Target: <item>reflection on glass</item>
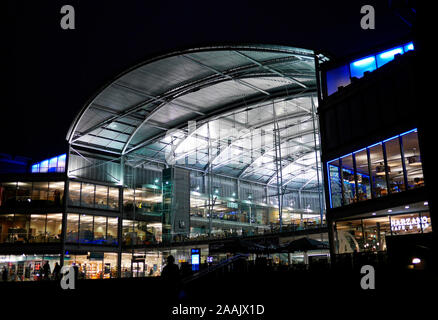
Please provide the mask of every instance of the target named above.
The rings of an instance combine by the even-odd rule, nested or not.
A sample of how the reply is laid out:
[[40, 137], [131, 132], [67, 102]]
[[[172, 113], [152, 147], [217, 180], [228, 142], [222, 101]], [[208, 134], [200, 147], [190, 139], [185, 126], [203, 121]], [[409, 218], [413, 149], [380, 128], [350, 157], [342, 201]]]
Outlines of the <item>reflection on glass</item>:
[[340, 254], [346, 253], [350, 253], [363, 251], [364, 248], [362, 224], [360, 219], [355, 220], [347, 221], [342, 221], [336, 222], [337, 252]]
[[387, 195], [387, 188], [385, 168], [384, 161], [382, 145], [381, 143], [369, 147], [370, 159], [371, 176], [373, 187], [373, 193], [374, 197], [379, 197]]
[[47, 222], [46, 231], [47, 241], [50, 242], [56, 242], [60, 241], [61, 237], [62, 223], [62, 214], [48, 214], [47, 217]]
[[89, 215], [82, 214], [80, 217], [80, 225], [79, 242], [82, 243], [91, 243], [93, 240], [93, 216]]
[[106, 242], [106, 227], [107, 218], [105, 217], [101, 217], [95, 216], [94, 219], [94, 231], [93, 233], [94, 239], [93, 243], [98, 244], [102, 244]]
[[107, 237], [107, 241], [106, 239], [107, 244], [117, 245], [118, 243], [118, 218], [114, 218], [108, 217]]
[[56, 206], [61, 206], [62, 204], [64, 192], [64, 183], [65, 182], [62, 181], [58, 182], [50, 182], [49, 185], [49, 190], [48, 199]]
[[17, 182], [16, 199], [16, 200], [18, 204], [22, 203], [26, 205], [27, 204], [29, 204], [31, 200], [31, 196], [32, 184], [31, 182]]
[[33, 182], [32, 198], [32, 202], [35, 203], [43, 202], [44, 201], [48, 200], [48, 182]]
[[96, 188], [95, 193], [96, 191], [95, 198], [95, 207], [99, 209], [107, 209], [108, 199], [108, 187], [106, 186], [96, 185]]
[[30, 237], [30, 242], [33, 243], [38, 243], [45, 242], [46, 240], [46, 214], [32, 214], [31, 216], [30, 229], [29, 233]]
[[418, 134], [416, 130], [415, 131], [402, 135], [402, 140], [404, 155], [408, 186], [409, 189], [420, 187], [424, 185], [424, 180], [419, 145], [418, 138]]
[[109, 194], [108, 203], [109, 209], [111, 209], [118, 210], [119, 206], [119, 188], [113, 187], [109, 187]]
[[80, 206], [80, 196], [81, 184], [80, 182], [76, 182], [70, 181], [69, 184], [69, 205], [74, 206]]
[[66, 242], [73, 243], [77, 243], [78, 241], [79, 220], [79, 214], [68, 213], [67, 218], [67, 227]]
[[6, 214], [4, 215], [0, 215], [0, 243], [11, 242], [15, 241], [14, 240], [13, 234], [14, 224], [14, 215], [12, 214]]
[[82, 183], [81, 198], [81, 206], [85, 207], [89, 207], [93, 208], [94, 206], [95, 184]]
[[364, 249], [367, 251], [382, 251], [386, 250], [386, 237], [391, 235], [390, 225], [388, 216], [383, 217], [371, 218], [363, 219], [364, 241]]
[[371, 199], [370, 177], [368, 163], [368, 158], [367, 151], [368, 150], [364, 149], [355, 153], [355, 157], [357, 174], [358, 196], [358, 200], [361, 201]]
[[354, 170], [353, 163], [353, 159], [352, 155], [350, 155], [345, 157], [341, 158], [342, 164], [342, 174], [343, 188], [343, 192], [344, 204], [347, 205], [352, 203], [356, 201], [355, 182]]
[[385, 144], [387, 161], [388, 169], [390, 192], [395, 193], [400, 192], [405, 190], [404, 178], [402, 162], [399, 138], [398, 136], [386, 141]]

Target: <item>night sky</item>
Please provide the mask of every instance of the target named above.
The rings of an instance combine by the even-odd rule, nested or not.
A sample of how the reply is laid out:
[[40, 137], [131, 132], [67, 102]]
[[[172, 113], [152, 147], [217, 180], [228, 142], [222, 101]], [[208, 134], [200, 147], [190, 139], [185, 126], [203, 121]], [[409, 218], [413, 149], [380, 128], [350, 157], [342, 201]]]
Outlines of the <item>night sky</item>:
[[[10, 51], [6, 61], [7, 97], [2, 104], [0, 116], [0, 152], [31, 157], [37, 159], [48, 157], [65, 152], [67, 146], [65, 138], [68, 129], [75, 116], [90, 97], [100, 88], [122, 71], [154, 55], [181, 48], [203, 45], [227, 43], [251, 43], [280, 44], [319, 50], [338, 58], [406, 36], [411, 30], [388, 6], [388, 1], [236, 1], [68, 1], [8, 1], [8, 25], [7, 32], [10, 36], [5, 46]], [[376, 13], [376, 30], [362, 30], [360, 26], [360, 7], [366, 4], [374, 5]], [[76, 13], [76, 30], [62, 30], [60, 26], [61, 7], [66, 4], [73, 5]]]

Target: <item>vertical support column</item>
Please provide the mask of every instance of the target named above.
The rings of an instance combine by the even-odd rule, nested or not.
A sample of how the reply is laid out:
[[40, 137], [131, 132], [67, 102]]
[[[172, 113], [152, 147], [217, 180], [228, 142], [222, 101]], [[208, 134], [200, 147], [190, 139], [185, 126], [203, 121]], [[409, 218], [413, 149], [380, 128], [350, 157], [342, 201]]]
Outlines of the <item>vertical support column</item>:
[[65, 171], [64, 176], [65, 181], [64, 184], [64, 189], [63, 206], [62, 215], [61, 238], [61, 246], [60, 263], [61, 269], [64, 265], [65, 253], [65, 246], [67, 230], [67, 213], [68, 209], [69, 189], [69, 181], [68, 174], [70, 155], [71, 150], [71, 146], [69, 144], [68, 151], [66, 157]]
[[[324, 181], [320, 181], [319, 166], [319, 162], [317, 146], [317, 124], [315, 103], [314, 102], [313, 97], [310, 97], [311, 101], [312, 111], [313, 133], [314, 137], [314, 141], [315, 155], [316, 164], [317, 186], [319, 200], [320, 212], [320, 222], [321, 226], [323, 224], [324, 212], [324, 201], [322, 197], [323, 188], [322, 186]], [[320, 139], [319, 141], [319, 145], [321, 145]], [[322, 174], [321, 177], [322, 179]]]
[[124, 189], [125, 161], [125, 156], [122, 156], [120, 160], [120, 164], [121, 168], [120, 173], [121, 174], [120, 181], [121, 187], [119, 190], [119, 212], [118, 227], [117, 231], [118, 233], [117, 266], [117, 278], [121, 278], [122, 251], [122, 242], [123, 232], [122, 228], [123, 224], [124, 209], [123, 204]]

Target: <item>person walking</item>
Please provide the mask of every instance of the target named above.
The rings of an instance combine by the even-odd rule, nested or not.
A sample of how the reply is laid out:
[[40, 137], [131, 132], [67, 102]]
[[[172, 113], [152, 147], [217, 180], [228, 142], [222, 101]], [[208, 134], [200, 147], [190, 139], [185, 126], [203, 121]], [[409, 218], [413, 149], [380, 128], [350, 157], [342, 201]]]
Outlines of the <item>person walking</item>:
[[43, 266], [43, 278], [46, 280], [48, 280], [51, 272], [50, 266], [47, 260]]
[[8, 282], [8, 271], [5, 266], [4, 268], [3, 266], [2, 275], [2, 281], [6, 282], [7, 280]]
[[55, 280], [59, 280], [60, 278], [61, 267], [60, 266], [57, 261], [55, 264], [55, 266], [53, 270], [53, 276]]

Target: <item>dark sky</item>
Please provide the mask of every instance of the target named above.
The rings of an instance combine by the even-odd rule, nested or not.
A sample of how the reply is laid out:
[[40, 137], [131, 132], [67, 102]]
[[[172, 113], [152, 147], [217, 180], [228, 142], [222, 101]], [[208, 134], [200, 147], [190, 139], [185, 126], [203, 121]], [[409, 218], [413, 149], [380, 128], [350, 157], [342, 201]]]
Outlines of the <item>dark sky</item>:
[[[0, 116], [0, 153], [28, 156], [38, 159], [64, 152], [66, 147], [65, 137], [72, 120], [87, 100], [108, 81], [119, 73], [155, 54], [186, 47], [222, 43], [252, 43], [281, 44], [324, 51], [340, 57], [406, 36], [411, 29], [388, 6], [388, 1], [273, 1], [104, 1], [71, 0], [53, 1], [8, 1], [8, 32], [10, 36], [7, 45], [10, 54], [7, 60], [7, 98], [2, 106]], [[374, 5], [376, 13], [376, 30], [362, 30], [360, 26], [360, 7], [366, 4]], [[76, 30], [62, 30], [60, 26], [60, 8], [66, 4], [73, 5], [76, 13]]]

